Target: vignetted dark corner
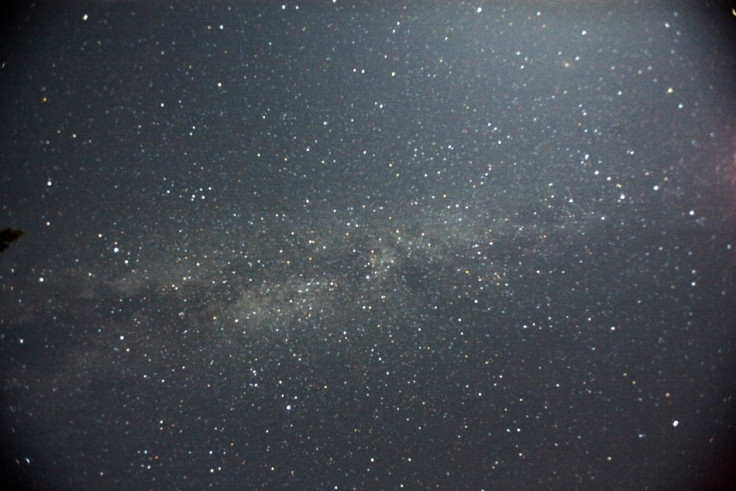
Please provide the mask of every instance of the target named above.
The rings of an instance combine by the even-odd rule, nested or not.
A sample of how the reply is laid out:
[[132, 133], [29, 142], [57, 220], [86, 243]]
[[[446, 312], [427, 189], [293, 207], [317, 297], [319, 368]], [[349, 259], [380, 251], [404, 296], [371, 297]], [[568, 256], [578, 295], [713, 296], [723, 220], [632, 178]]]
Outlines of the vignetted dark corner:
[[648, 1], [473, 2], [401, 1], [216, 2], [15, 2], [0, 35], [0, 225], [0, 284], [0, 460], [8, 485], [38, 489], [712, 489], [733, 485], [736, 328], [736, 64], [735, 13], [720, 2]]

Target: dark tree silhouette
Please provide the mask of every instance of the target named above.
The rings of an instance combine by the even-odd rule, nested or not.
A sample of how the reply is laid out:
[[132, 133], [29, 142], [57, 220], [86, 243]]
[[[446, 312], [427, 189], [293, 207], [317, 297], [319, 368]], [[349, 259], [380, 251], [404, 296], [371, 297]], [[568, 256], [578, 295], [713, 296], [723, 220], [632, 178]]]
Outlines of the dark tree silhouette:
[[20, 230], [13, 229], [8, 227], [0, 231], [0, 253], [4, 252], [8, 248], [10, 244], [18, 240], [22, 236], [24, 232]]

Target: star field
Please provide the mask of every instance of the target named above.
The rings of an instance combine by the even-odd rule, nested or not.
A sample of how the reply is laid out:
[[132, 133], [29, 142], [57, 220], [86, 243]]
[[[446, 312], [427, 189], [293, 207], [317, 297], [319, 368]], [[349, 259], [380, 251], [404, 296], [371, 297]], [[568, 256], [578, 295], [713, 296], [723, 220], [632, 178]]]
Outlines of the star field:
[[0, 51], [3, 120], [1, 224], [26, 232], [0, 256], [0, 339], [3, 464], [13, 484], [40, 489], [158, 488], [443, 489], [693, 487], [720, 479], [720, 462], [728, 457], [733, 404], [735, 210], [733, 181], [736, 129], [731, 91], [736, 73], [729, 46], [735, 24], [727, 10], [639, 4], [501, 7], [480, 2], [377, 4], [331, 1], [312, 3], [199, 4], [126, 3], [23, 7]]

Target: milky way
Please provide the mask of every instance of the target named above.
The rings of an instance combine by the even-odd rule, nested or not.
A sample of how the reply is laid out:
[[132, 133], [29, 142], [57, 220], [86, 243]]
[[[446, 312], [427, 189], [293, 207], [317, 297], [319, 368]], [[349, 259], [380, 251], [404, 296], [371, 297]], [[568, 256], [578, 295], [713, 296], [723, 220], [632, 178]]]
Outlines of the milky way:
[[733, 114], [733, 42], [717, 43], [716, 17], [732, 30], [733, 15], [710, 5], [713, 18], [679, 5], [583, 5], [560, 9], [525, 4], [513, 7], [448, 2], [363, 4], [351, 1], [206, 4], [196, 1], [171, 4], [156, 2], [30, 4], [0, 48], [0, 111], [8, 126], [0, 137], [0, 225], [26, 232], [0, 256], [0, 435], [2, 463], [42, 489], [278, 489], [377, 489], [702, 488], [686, 479], [712, 475], [705, 464], [729, 438], [733, 408], [734, 302]]

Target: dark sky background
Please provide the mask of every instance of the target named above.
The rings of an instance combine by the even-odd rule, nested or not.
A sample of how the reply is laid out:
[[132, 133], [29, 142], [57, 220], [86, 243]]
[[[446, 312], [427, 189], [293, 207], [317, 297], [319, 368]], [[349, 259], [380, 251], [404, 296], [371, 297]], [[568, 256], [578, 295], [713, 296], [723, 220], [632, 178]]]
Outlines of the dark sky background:
[[474, 489], [663, 489], [726, 483], [734, 454], [736, 307], [736, 100], [735, 15], [718, 2], [696, 9], [683, 2], [527, 2], [507, 8], [482, 2], [78, 2], [19, 4], [5, 12], [0, 62], [0, 224], [26, 231], [0, 258], [0, 410], [3, 468], [13, 484], [40, 489], [384, 489], [451, 488]]

